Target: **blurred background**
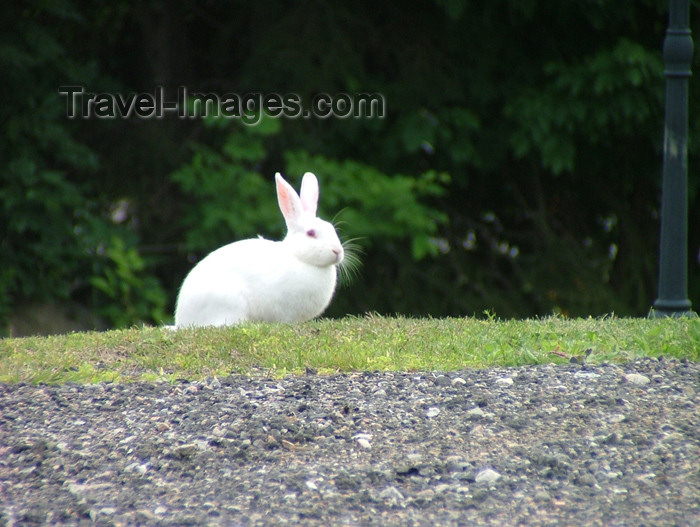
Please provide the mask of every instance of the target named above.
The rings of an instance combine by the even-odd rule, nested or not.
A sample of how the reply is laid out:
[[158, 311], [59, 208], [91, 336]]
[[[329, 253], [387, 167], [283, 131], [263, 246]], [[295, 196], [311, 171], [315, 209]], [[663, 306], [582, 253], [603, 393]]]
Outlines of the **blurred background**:
[[[5, 2], [0, 23], [0, 327], [3, 333], [17, 335], [171, 322], [176, 293], [188, 270], [213, 248], [250, 236], [283, 237], [285, 225], [275, 202], [273, 175], [281, 170], [297, 189], [303, 172], [315, 171], [321, 183], [321, 216], [338, 222], [342, 239], [358, 238], [362, 263], [355, 281], [340, 288], [326, 316], [375, 312], [408, 315], [524, 317], [557, 313], [568, 315], [645, 315], [656, 298], [664, 86], [661, 50], [667, 23], [667, 3], [654, 0], [499, 0], [345, 1], [28, 0]], [[173, 113], [161, 119], [68, 119], [59, 86], [79, 85], [94, 93], [151, 93], [160, 85], [172, 101], [181, 85], [190, 92], [298, 94], [305, 102], [320, 93], [381, 93], [387, 111], [382, 119], [264, 119], [255, 127], [234, 119], [179, 119]], [[689, 167], [690, 212], [689, 295], [695, 308], [700, 305], [700, 107], [700, 83], [691, 79]], [[699, 4], [693, 1], [691, 19], [696, 19]]]

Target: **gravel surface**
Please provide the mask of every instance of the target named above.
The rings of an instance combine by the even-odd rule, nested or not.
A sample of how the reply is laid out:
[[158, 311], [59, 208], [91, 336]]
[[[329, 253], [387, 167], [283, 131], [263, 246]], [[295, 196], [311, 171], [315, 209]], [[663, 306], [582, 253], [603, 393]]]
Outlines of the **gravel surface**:
[[571, 365], [459, 371], [446, 373], [357, 373], [320, 376], [311, 374], [280, 379], [234, 376], [200, 382], [41, 386], [0, 384], [0, 525], [261, 525], [386, 526], [513, 525], [700, 526], [700, 364], [685, 361], [647, 359], [622, 365]]

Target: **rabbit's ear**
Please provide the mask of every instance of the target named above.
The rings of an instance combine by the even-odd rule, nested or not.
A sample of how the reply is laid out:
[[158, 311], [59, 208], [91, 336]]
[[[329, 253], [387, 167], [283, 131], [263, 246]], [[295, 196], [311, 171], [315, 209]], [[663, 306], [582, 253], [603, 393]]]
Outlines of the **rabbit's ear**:
[[275, 176], [276, 182], [278, 202], [288, 228], [291, 230], [293, 226], [297, 224], [303, 213], [304, 208], [298, 195], [291, 185], [284, 180], [279, 172]]
[[319, 185], [316, 176], [310, 172], [306, 172], [303, 177], [301, 186], [300, 197], [304, 211], [313, 215], [314, 217], [316, 214], [319, 195]]

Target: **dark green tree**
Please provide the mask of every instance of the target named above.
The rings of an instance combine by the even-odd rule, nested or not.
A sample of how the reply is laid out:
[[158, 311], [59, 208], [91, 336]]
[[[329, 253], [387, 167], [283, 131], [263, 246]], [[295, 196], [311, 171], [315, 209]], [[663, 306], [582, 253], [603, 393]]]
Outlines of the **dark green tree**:
[[[0, 38], [0, 61], [7, 74], [0, 83], [5, 141], [0, 145], [2, 237], [0, 307], [6, 316], [17, 303], [40, 298], [69, 298], [91, 306], [116, 325], [163, 319], [186, 272], [198, 258], [225, 242], [259, 233], [270, 237], [282, 235], [271, 182], [276, 170], [296, 179], [306, 170], [316, 170], [323, 183], [322, 209], [339, 217], [344, 237], [355, 238], [363, 250], [361, 275], [335, 299], [329, 315], [373, 311], [419, 315], [468, 315], [491, 310], [502, 316], [528, 316], [559, 312], [572, 315], [645, 314], [656, 294], [663, 99], [661, 48], [667, 21], [666, 4], [650, 1], [517, 1], [427, 0], [407, 2], [202, 2], [151, 0], [33, 2], [10, 2]], [[383, 119], [273, 119], [251, 128], [238, 121], [166, 118], [160, 119], [67, 120], [57, 86], [82, 83], [91, 91], [141, 93], [162, 86], [171, 100], [182, 85], [192, 92], [297, 94], [308, 104], [316, 94], [382, 93], [387, 111]], [[690, 298], [700, 303], [700, 249], [698, 176], [700, 120], [690, 118]], [[691, 80], [691, 116], [696, 111], [700, 85]]]

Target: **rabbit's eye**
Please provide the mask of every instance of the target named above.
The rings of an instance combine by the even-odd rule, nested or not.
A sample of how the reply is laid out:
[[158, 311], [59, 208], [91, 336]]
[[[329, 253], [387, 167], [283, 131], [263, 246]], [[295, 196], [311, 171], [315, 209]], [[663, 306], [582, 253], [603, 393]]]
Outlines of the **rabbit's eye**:
[[314, 229], [310, 229], [306, 231], [307, 236], [311, 237], [312, 238], [316, 238], [316, 233]]

